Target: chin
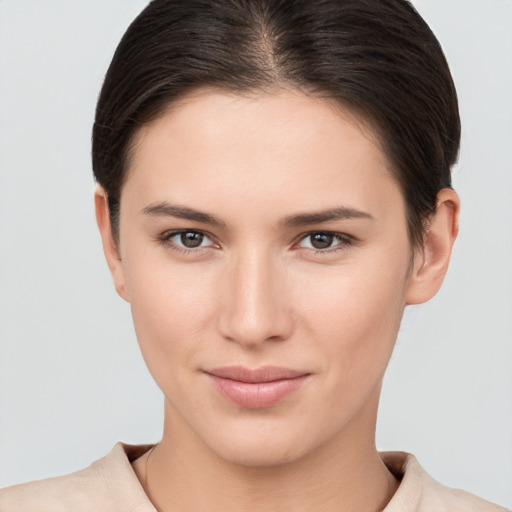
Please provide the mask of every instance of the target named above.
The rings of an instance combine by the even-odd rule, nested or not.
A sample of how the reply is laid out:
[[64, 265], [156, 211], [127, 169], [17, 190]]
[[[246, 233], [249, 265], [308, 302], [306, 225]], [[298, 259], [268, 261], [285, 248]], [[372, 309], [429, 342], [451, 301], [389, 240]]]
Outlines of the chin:
[[236, 426], [231, 430], [227, 424], [220, 435], [210, 432], [203, 436], [203, 442], [220, 458], [233, 464], [246, 467], [279, 467], [297, 461], [315, 449], [314, 436], [308, 436], [306, 425], [299, 429], [297, 424], [292, 425], [287, 422], [264, 421], [255, 421], [251, 423], [243, 421], [238, 421]]
[[274, 443], [270, 444], [264, 440], [261, 442], [245, 443], [241, 445], [237, 443], [231, 443], [230, 446], [220, 447], [217, 453], [220, 457], [229, 462], [236, 465], [251, 468], [266, 468], [283, 466], [294, 462], [303, 457], [307, 451], [302, 446], [300, 451], [296, 445], [290, 445], [290, 442], [284, 443]]

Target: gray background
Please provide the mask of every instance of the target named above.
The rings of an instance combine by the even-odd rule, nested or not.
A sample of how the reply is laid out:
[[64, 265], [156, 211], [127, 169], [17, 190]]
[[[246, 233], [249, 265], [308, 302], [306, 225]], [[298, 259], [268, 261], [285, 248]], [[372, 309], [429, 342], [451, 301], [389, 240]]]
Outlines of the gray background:
[[[105, 454], [118, 439], [133, 443], [157, 441], [162, 425], [162, 398], [144, 365], [132, 329], [128, 305], [116, 297], [103, 257], [93, 215], [89, 140], [95, 101], [114, 47], [130, 21], [146, 3], [142, 0], [0, 0], [0, 486], [65, 473], [85, 466]], [[459, 91], [464, 132], [461, 159], [453, 175], [463, 203], [461, 231], [444, 288], [431, 303], [408, 310], [385, 383], [377, 439], [379, 449], [399, 449], [414, 452], [427, 470], [437, 479], [450, 486], [461, 487], [506, 506], [512, 506], [512, 34], [512, 2], [508, 0], [416, 0], [416, 5], [443, 44]]]

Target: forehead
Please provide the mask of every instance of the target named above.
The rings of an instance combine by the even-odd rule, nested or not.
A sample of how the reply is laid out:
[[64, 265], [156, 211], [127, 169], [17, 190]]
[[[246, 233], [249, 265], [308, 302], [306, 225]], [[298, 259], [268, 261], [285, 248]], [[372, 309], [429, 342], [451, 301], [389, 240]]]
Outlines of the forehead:
[[[233, 93], [211, 87], [203, 87], [193, 90], [168, 106], [156, 119], [144, 125], [134, 134], [134, 149], [145, 143], [147, 136], [166, 129], [178, 128], [184, 136], [195, 134], [199, 136], [198, 129], [210, 136], [217, 135], [221, 139], [232, 128], [242, 137], [247, 134], [254, 136], [261, 136], [260, 141], [266, 136], [279, 135], [280, 144], [285, 143], [287, 136], [295, 142], [300, 142], [299, 138], [307, 139], [316, 136], [326, 137], [339, 130], [342, 125], [351, 125], [353, 135], [362, 136], [380, 152], [385, 164], [388, 164], [379, 137], [367, 117], [331, 98], [305, 94], [295, 89], [272, 89], [268, 91], [250, 91], [243, 94]], [[227, 144], [241, 141], [232, 139], [220, 141]], [[346, 129], [343, 134], [339, 133], [333, 136], [350, 136]]]
[[278, 203], [284, 208], [305, 210], [319, 208], [318, 202], [350, 204], [360, 202], [366, 206], [389, 188], [396, 197], [398, 190], [375, 133], [362, 119], [331, 101], [307, 96], [297, 91], [282, 91], [270, 94], [236, 95], [215, 91], [199, 91], [181, 100], [160, 117], [139, 130], [135, 139], [123, 197], [131, 189], [138, 189], [137, 199], [146, 201], [160, 194], [171, 196], [163, 199], [184, 202], [201, 200], [203, 208], [212, 209], [230, 205], [247, 209], [254, 201], [263, 206]]

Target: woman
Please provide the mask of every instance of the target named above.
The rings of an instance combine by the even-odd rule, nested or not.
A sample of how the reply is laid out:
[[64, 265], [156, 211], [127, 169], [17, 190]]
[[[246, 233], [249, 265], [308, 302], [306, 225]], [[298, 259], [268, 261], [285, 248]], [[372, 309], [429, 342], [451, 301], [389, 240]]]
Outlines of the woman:
[[460, 131], [455, 89], [440, 47], [425, 23], [408, 3], [401, 0], [367, 1], [184, 1], [154, 0], [133, 23], [118, 47], [100, 95], [93, 134], [93, 168], [99, 185], [95, 194], [96, 215], [106, 257], [118, 294], [130, 303], [139, 342], [148, 367], [166, 397], [163, 441], [152, 447], [119, 446], [88, 469], [70, 476], [8, 489], [0, 495], [0, 510], [219, 510], [503, 510], [466, 493], [447, 489], [429, 478], [410, 454], [378, 454], [375, 448], [375, 422], [383, 374], [392, 351], [405, 306], [429, 301], [442, 284], [458, 228], [459, 199], [451, 187], [450, 170], [457, 156]]

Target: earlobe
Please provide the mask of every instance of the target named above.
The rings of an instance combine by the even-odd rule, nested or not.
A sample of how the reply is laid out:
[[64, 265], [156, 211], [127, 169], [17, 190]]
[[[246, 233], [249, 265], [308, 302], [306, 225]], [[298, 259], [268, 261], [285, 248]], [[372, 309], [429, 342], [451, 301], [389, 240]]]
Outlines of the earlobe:
[[97, 224], [100, 232], [104, 253], [117, 293], [124, 299], [128, 301], [126, 290], [124, 271], [120, 254], [118, 244], [114, 238], [111, 227], [107, 196], [105, 191], [101, 186], [97, 186], [94, 193], [95, 212]]
[[454, 189], [445, 188], [438, 193], [436, 212], [429, 221], [424, 236], [423, 246], [416, 251], [413, 268], [408, 284], [406, 294], [406, 301], [408, 305], [424, 303], [433, 297], [441, 287], [449, 265], [452, 248], [458, 233], [458, 229], [460, 206], [460, 201]]

